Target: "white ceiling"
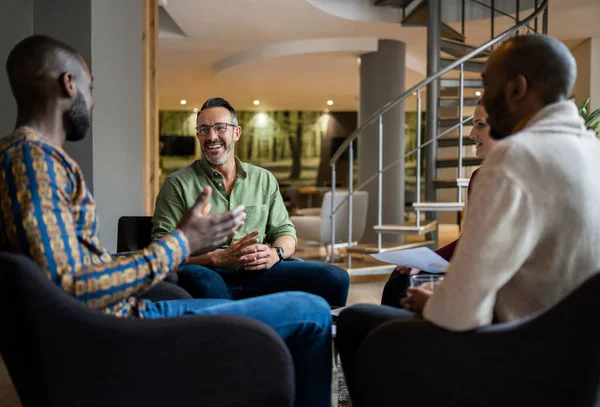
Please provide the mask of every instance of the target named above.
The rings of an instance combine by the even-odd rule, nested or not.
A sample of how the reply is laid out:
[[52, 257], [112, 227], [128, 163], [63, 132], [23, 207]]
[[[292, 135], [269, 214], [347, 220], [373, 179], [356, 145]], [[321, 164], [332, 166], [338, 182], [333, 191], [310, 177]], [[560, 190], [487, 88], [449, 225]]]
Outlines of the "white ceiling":
[[[200, 106], [208, 98], [218, 96], [225, 97], [239, 110], [257, 109], [251, 102], [255, 99], [261, 100], [260, 110], [321, 110], [327, 108], [326, 100], [334, 100], [333, 110], [356, 110], [358, 105], [358, 75], [357, 58], [364, 49], [364, 41], [369, 39], [394, 39], [406, 42], [408, 66], [405, 86], [410, 87], [423, 79], [422, 69], [425, 65], [426, 29], [419, 27], [403, 27], [399, 24], [391, 23], [353, 21], [331, 16], [303, 0], [167, 0], [165, 5], [166, 10], [187, 36], [183, 38], [161, 38], [159, 42], [158, 71], [160, 109], [192, 109]], [[551, 0], [550, 13], [550, 34], [564, 40], [571, 48], [586, 38], [600, 36], [600, 0]], [[285, 42], [321, 39], [325, 43], [338, 39], [356, 42], [356, 51], [352, 52], [352, 43], [342, 52], [328, 52], [327, 47], [319, 48], [320, 53], [310, 53], [310, 47], [303, 53], [278, 57], [275, 53], [263, 52]], [[467, 22], [468, 43], [479, 44], [489, 39], [489, 21]], [[215, 66], [219, 67], [231, 60], [239, 61], [217, 73]], [[510, 23], [497, 21], [497, 32]], [[182, 98], [188, 101], [186, 107], [178, 103]]]

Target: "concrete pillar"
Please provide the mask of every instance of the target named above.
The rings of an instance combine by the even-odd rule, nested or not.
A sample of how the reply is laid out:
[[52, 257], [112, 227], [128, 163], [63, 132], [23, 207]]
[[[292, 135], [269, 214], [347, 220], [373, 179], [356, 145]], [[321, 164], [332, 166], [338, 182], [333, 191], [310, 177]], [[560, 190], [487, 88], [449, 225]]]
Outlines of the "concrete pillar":
[[590, 106], [592, 110], [600, 108], [600, 37], [589, 38], [571, 50], [577, 62], [577, 80], [573, 91], [578, 107], [588, 98], [590, 98]]
[[[94, 96], [96, 104], [93, 114], [92, 128], [86, 139], [76, 143], [66, 143], [65, 149], [81, 166], [87, 183], [97, 202], [102, 245], [110, 251], [116, 251], [116, 232], [118, 218], [123, 215], [138, 215], [144, 213], [143, 162], [144, 141], [143, 128], [143, 30], [144, 0], [18, 0], [0, 0], [3, 6], [0, 15], [0, 54], [3, 64], [11, 48], [21, 39], [34, 33], [48, 35], [69, 44], [79, 51], [90, 67], [94, 80]], [[6, 74], [2, 72], [0, 82], [0, 105], [4, 114], [0, 117], [0, 130], [5, 134], [13, 128], [16, 115], [16, 109], [8, 88]]]
[[[404, 43], [392, 40], [379, 40], [379, 51], [362, 55], [360, 66], [360, 96], [359, 125], [367, 119], [386, 103], [402, 94], [405, 89], [405, 80], [406, 52]], [[402, 224], [404, 211], [404, 160], [383, 174], [383, 206], [382, 219], [384, 224]], [[405, 110], [403, 102], [383, 115], [383, 167], [404, 156], [404, 139]], [[378, 125], [374, 124], [368, 128], [358, 141], [358, 158], [359, 162], [358, 179], [359, 184], [376, 174], [378, 169]], [[378, 184], [376, 179], [363, 189], [369, 193], [369, 205], [366, 230], [362, 243], [377, 243], [377, 236], [372, 227], [377, 224], [378, 198]], [[385, 242], [397, 242], [403, 239], [398, 235], [383, 235]]]

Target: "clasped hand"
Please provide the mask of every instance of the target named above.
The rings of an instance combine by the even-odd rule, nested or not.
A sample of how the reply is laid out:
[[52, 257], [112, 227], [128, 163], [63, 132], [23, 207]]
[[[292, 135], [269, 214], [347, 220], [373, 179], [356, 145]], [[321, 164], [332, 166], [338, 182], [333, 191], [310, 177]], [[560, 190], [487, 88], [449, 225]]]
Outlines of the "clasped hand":
[[242, 267], [246, 270], [265, 270], [270, 268], [279, 261], [279, 258], [273, 249], [269, 245], [263, 244], [258, 244], [257, 236], [260, 232], [256, 231], [245, 236], [241, 239], [233, 243], [227, 248], [215, 254], [217, 258], [216, 262], [218, 267], [225, 268], [231, 268]]

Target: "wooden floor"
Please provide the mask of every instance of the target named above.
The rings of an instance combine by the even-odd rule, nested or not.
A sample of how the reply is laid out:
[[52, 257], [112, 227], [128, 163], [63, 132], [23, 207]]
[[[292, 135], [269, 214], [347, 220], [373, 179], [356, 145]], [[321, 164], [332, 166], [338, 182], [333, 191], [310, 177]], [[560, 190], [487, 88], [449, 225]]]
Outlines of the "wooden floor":
[[[380, 304], [383, 288], [390, 274], [384, 274], [373, 276], [360, 276], [352, 277], [348, 300], [348, 305], [360, 303], [367, 303]], [[459, 235], [458, 225], [440, 225], [439, 234], [440, 247], [445, 245], [457, 239]], [[325, 249], [309, 248], [299, 248], [296, 254], [303, 259], [313, 261], [322, 261], [325, 257]], [[368, 255], [358, 256], [354, 255], [352, 261], [352, 268], [362, 267], [377, 266], [386, 264], [374, 259]], [[413, 237], [407, 236], [406, 242], [417, 241], [424, 237]], [[342, 268], [346, 268], [346, 261], [335, 263]]]

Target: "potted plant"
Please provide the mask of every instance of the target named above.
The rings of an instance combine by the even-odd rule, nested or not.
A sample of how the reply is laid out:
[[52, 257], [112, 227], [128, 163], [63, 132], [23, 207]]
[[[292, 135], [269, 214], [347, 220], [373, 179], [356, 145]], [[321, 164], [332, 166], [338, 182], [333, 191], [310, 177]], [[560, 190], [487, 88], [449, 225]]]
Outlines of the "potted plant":
[[588, 108], [590, 100], [590, 98], [588, 98], [579, 109], [580, 116], [584, 119], [586, 128], [587, 128], [595, 132], [600, 139], [600, 108], [590, 112], [588, 112]]

